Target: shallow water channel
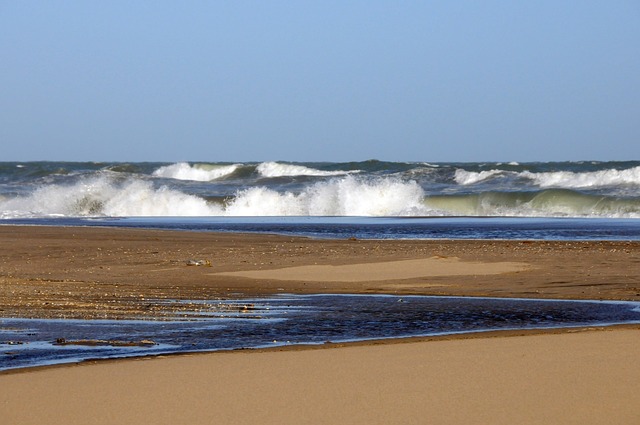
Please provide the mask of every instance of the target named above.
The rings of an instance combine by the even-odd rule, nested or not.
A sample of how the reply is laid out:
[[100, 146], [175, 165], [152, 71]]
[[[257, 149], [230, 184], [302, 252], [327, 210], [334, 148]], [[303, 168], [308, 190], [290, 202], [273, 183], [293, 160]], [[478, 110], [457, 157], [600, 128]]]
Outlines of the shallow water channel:
[[580, 301], [420, 296], [362, 295], [278, 295], [263, 298], [224, 300], [156, 301], [165, 305], [179, 303], [189, 307], [173, 317], [160, 320], [53, 320], [0, 318], [0, 370], [33, 366], [74, 362], [98, 358], [113, 358], [195, 351], [209, 351], [267, 347], [295, 344], [317, 344], [375, 339], [410, 337], [496, 330], [570, 327], [640, 323], [640, 302]]

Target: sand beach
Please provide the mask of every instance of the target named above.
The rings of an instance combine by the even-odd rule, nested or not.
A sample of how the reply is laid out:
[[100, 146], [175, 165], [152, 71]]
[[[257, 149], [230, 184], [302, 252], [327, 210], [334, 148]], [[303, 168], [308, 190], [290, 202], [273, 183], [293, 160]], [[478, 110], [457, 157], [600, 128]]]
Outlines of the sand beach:
[[[131, 360], [87, 362], [79, 365], [28, 369], [0, 373], [0, 411], [4, 424], [166, 423], [476, 423], [637, 423], [640, 419], [640, 339], [639, 326], [569, 330], [494, 333], [453, 337], [379, 341], [364, 343], [172, 356]], [[147, 300], [164, 298], [195, 299], [277, 293], [381, 293], [577, 299], [640, 300], [640, 242], [583, 242], [431, 240], [427, 241], [323, 240], [278, 236], [122, 229], [0, 226], [0, 317], [132, 318], [159, 314]]]
[[0, 88], [0, 425], [420, 424], [519, 425], [640, 425], [640, 70], [640, 2], [443, 2], [246, 2], [1, 1], [0, 6]]

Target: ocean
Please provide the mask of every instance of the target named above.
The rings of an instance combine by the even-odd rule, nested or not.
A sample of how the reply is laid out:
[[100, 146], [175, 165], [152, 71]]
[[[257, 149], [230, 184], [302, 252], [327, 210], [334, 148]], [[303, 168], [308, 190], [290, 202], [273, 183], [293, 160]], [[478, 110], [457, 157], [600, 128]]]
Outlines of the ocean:
[[[237, 232], [262, 232], [332, 238], [431, 239], [435, 238], [595, 240], [640, 240], [640, 161], [616, 162], [508, 163], [404, 163], [372, 161], [343, 163], [302, 163], [280, 162], [224, 163], [217, 162], [135, 163], [57, 162], [0, 162], [0, 224], [106, 226]], [[312, 296], [281, 295], [249, 301], [259, 307], [259, 317], [234, 316], [219, 306], [221, 300], [207, 300], [203, 317], [189, 316], [188, 320], [160, 321], [95, 321], [0, 318], [0, 370], [79, 361], [89, 358], [123, 357], [189, 351], [199, 351], [403, 337], [501, 329], [608, 325], [640, 322], [638, 302], [551, 301], [459, 298], [312, 295]], [[154, 346], [119, 346], [108, 341], [153, 339]], [[98, 341], [94, 344], [57, 344], [60, 334], [68, 339]], [[240, 301], [226, 300], [223, 307]], [[433, 317], [436, 306], [442, 314]], [[200, 305], [193, 314], [204, 310]]]
[[591, 239], [640, 239], [640, 161], [612, 162], [450, 163], [368, 161], [342, 163], [244, 162], [107, 163], [87, 162], [0, 162], [0, 223], [107, 225], [241, 231], [268, 231], [330, 237], [338, 236], [415, 238], [452, 237]]

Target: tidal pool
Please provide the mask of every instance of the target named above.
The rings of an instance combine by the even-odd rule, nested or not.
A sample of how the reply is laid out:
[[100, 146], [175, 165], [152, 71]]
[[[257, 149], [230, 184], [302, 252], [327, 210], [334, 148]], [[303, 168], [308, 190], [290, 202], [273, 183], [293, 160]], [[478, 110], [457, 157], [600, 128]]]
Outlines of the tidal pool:
[[371, 295], [280, 295], [261, 298], [222, 300], [156, 301], [166, 305], [179, 303], [189, 307], [167, 320], [56, 320], [0, 318], [0, 370], [73, 362], [99, 358], [115, 358], [185, 352], [258, 348], [297, 344], [313, 344], [501, 330], [598, 326], [632, 323], [640, 323], [640, 303], [617, 301], [584, 301], [451, 297]]

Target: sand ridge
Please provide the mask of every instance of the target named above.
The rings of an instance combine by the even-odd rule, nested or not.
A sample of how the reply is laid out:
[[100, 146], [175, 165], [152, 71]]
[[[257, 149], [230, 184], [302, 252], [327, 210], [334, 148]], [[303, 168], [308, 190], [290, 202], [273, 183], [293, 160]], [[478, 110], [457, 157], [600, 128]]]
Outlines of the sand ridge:
[[269, 279], [290, 281], [343, 282], [390, 281], [418, 278], [446, 276], [489, 275], [520, 272], [528, 270], [532, 267], [528, 263], [508, 262], [492, 262], [462, 261], [457, 257], [449, 257], [436, 256], [427, 258], [370, 263], [335, 265], [310, 265], [261, 270], [248, 270], [218, 273], [223, 276], [234, 276], [255, 279]]

